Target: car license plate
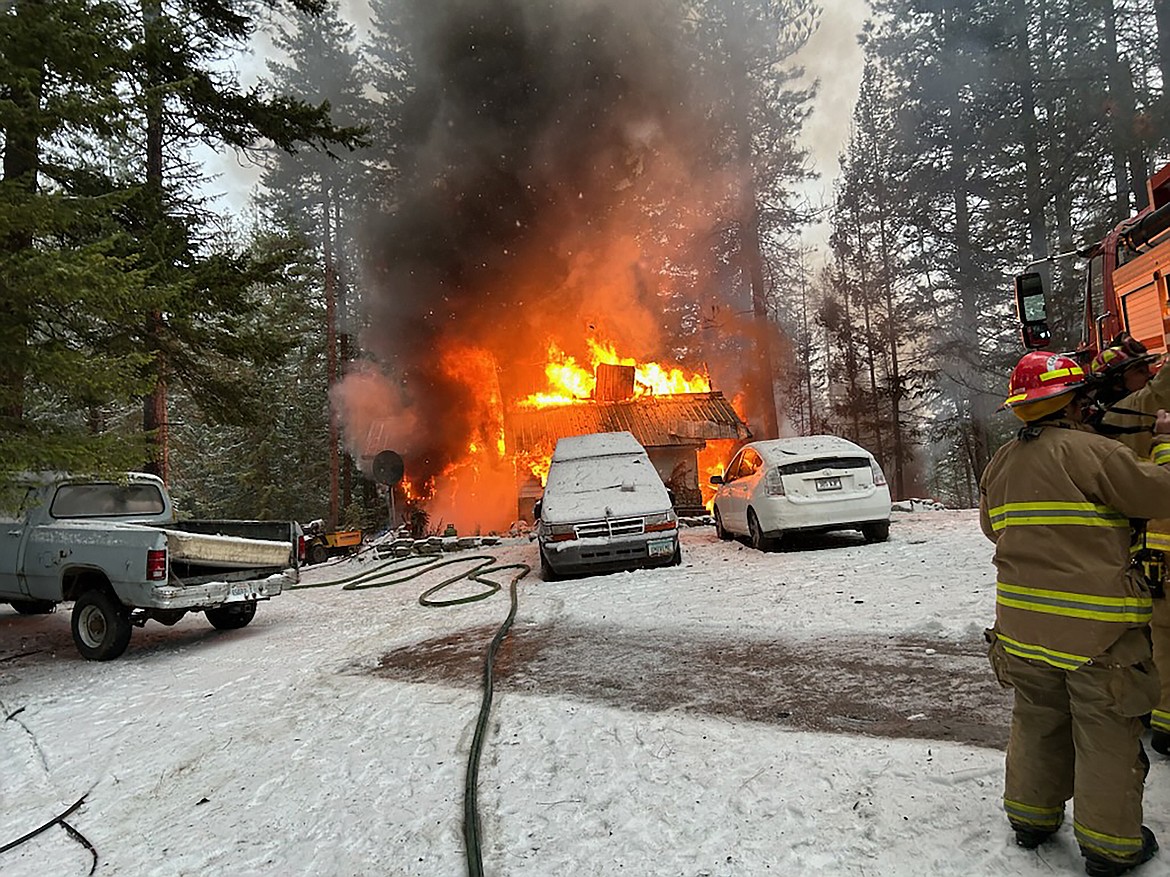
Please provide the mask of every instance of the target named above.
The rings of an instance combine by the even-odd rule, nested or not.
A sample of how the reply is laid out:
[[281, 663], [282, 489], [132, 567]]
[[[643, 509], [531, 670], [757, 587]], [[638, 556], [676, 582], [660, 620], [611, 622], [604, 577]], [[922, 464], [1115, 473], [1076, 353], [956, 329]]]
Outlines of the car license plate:
[[674, 551], [674, 539], [658, 540], [648, 542], [648, 553], [650, 557], [658, 557], [671, 556]]
[[815, 480], [815, 486], [818, 491], [840, 490], [842, 486], [840, 477], [831, 477], [827, 478], [819, 478]]

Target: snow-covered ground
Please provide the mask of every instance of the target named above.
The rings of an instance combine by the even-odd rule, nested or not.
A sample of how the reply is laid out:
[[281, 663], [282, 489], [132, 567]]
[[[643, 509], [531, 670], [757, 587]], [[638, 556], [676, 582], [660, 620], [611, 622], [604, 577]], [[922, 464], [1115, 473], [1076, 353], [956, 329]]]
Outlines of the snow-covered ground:
[[[684, 566], [552, 583], [521, 579], [516, 622], [498, 657], [494, 702], [478, 779], [486, 875], [982, 875], [1082, 873], [1081, 861], [1067, 824], [1055, 843], [1030, 853], [1015, 846], [999, 806], [1008, 703], [983, 659], [982, 631], [994, 617], [992, 554], [972, 511], [895, 513], [889, 543], [872, 545], [845, 534], [766, 554], [717, 540], [710, 526], [684, 530]], [[263, 606], [243, 631], [217, 632], [200, 616], [135, 631], [127, 655], [110, 663], [84, 662], [72, 647], [67, 613], [27, 618], [0, 607], [0, 847], [44, 823], [85, 794], [85, 803], [66, 820], [95, 847], [100, 875], [456, 875], [466, 872], [462, 829], [464, 773], [479, 708], [483, 654], [510, 607], [506, 589], [482, 602], [443, 608], [420, 607], [418, 595], [451, 571], [391, 586], [345, 592], [334, 586], [292, 591]], [[62, 828], [56, 826], [0, 856], [4, 877], [85, 875], [93, 857]], [[1170, 842], [1170, 761], [1154, 763], [1146, 796], [1147, 824]], [[536, 544], [517, 538], [490, 549], [499, 563], [537, 563]], [[304, 584], [326, 581], [375, 565], [373, 558], [308, 569]], [[1137, 873], [1170, 875], [1169, 852]], [[440, 597], [475, 589], [460, 583]]]

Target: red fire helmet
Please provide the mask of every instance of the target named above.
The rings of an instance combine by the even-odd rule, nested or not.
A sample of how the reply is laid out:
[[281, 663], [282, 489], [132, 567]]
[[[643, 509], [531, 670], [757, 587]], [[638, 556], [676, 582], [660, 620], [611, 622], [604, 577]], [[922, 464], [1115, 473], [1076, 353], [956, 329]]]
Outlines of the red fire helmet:
[[1009, 393], [1003, 407], [1014, 408], [1029, 403], [1052, 398], [1074, 391], [1085, 382], [1086, 376], [1081, 366], [1068, 356], [1041, 351], [1033, 351], [1024, 355], [1017, 364], [1011, 375]]
[[1135, 341], [1132, 345], [1115, 345], [1101, 350], [1093, 359], [1090, 365], [1090, 370], [1093, 375], [1106, 376], [1118, 374], [1134, 366], [1149, 364], [1157, 360], [1157, 356], [1147, 352], [1144, 346]]

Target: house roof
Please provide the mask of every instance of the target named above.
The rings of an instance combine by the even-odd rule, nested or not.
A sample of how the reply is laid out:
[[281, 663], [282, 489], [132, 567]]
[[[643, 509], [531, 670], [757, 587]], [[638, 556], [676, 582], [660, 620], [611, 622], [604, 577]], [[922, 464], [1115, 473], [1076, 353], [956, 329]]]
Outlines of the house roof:
[[721, 392], [645, 396], [616, 402], [585, 401], [541, 409], [518, 409], [508, 412], [505, 418], [505, 437], [510, 453], [550, 452], [559, 437], [598, 433], [628, 431], [645, 447], [698, 447], [708, 440], [749, 438], [751, 433]]

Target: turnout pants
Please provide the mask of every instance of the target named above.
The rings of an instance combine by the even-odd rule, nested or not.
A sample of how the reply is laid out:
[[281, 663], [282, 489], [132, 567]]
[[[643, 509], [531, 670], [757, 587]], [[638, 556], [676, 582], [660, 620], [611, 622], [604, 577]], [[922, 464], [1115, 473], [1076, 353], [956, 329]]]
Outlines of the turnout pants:
[[1149, 764], [1139, 740], [1143, 730], [1141, 718], [1155, 704], [1159, 688], [1147, 628], [1131, 628], [1103, 655], [1073, 671], [1009, 655], [994, 636], [989, 656], [998, 680], [1016, 693], [1006, 761], [1005, 810], [1013, 827], [1055, 832], [1063, 820], [1065, 800], [1074, 801], [1074, 832], [1082, 851], [1122, 862], [1141, 853], [1142, 789]]

